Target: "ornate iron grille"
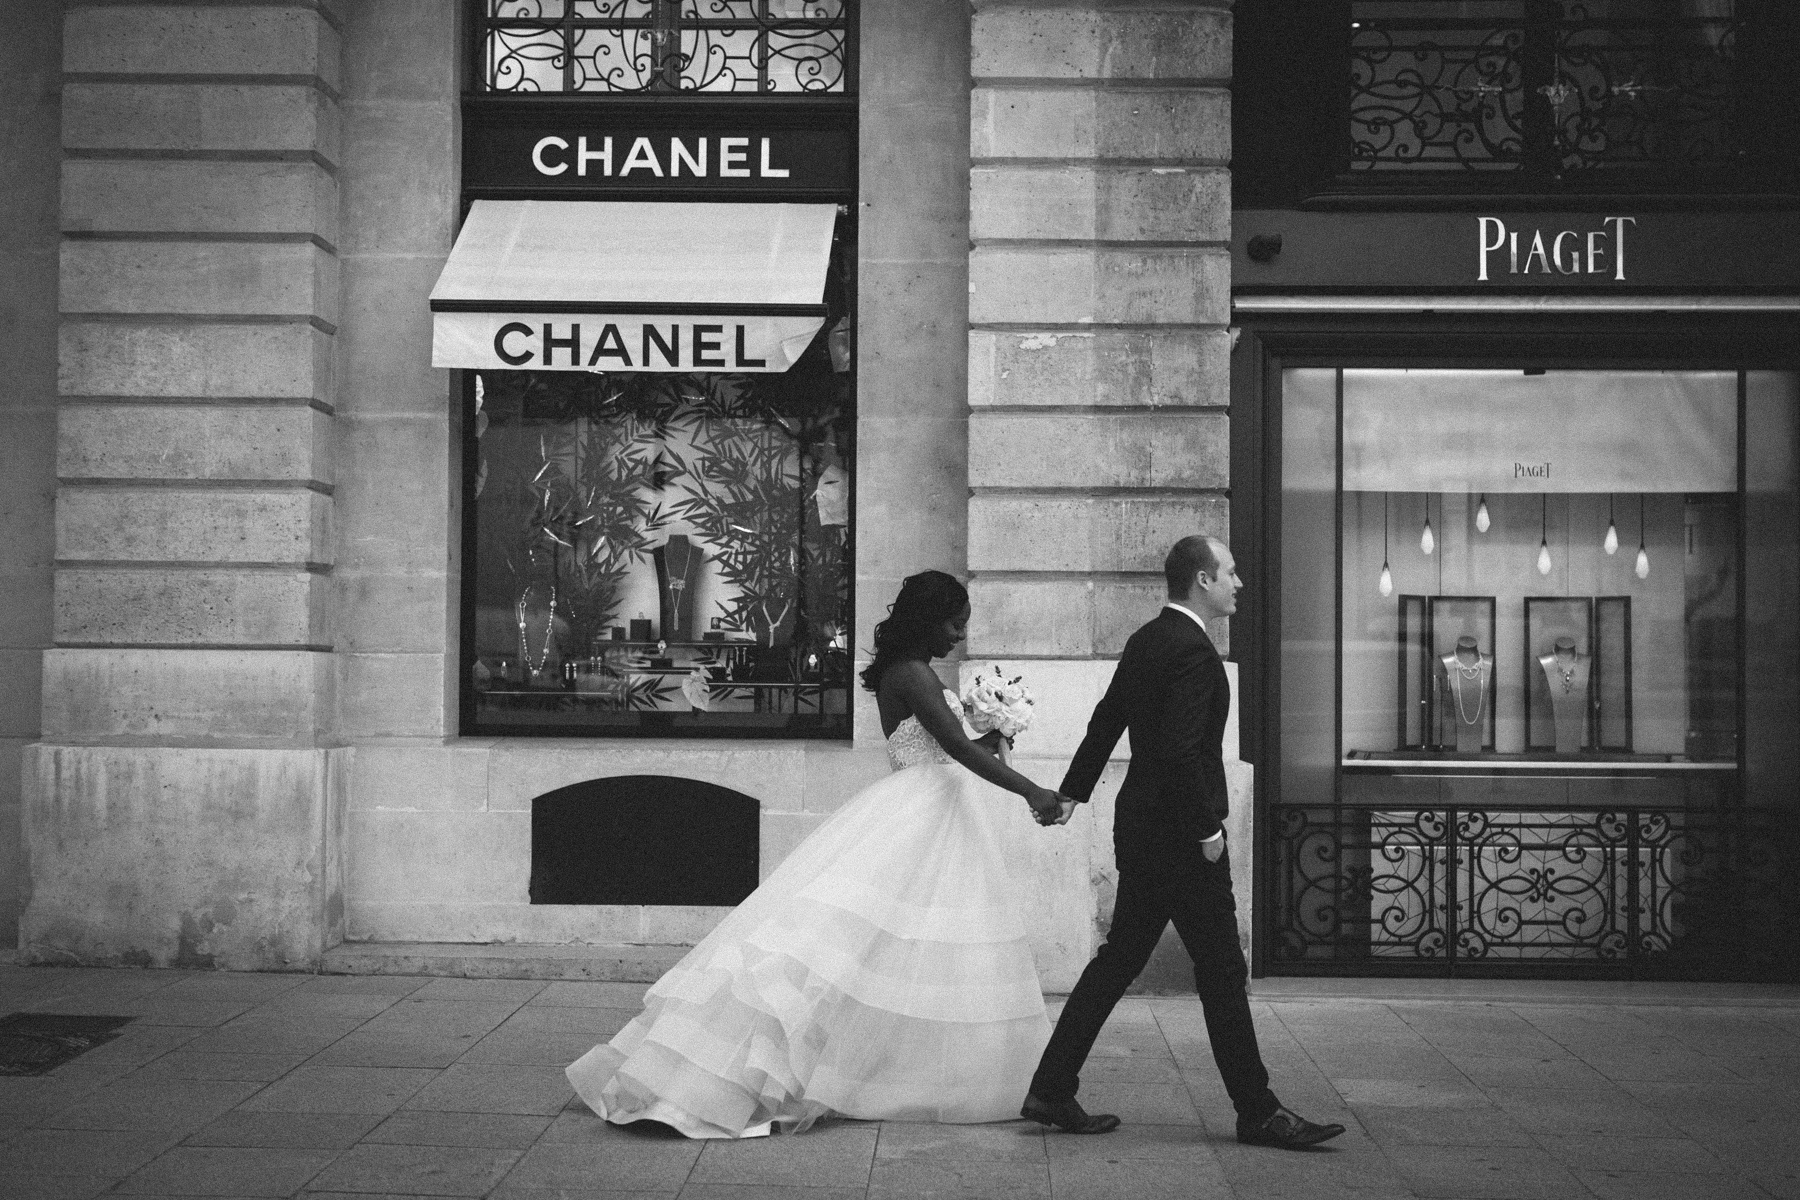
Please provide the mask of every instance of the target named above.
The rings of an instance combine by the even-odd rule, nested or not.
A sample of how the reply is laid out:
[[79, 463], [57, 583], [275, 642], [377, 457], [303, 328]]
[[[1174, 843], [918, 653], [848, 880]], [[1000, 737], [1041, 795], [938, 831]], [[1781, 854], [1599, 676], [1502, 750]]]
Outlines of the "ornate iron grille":
[[1350, 33], [1349, 165], [1353, 171], [1505, 171], [1552, 177], [1621, 167], [1700, 166], [1733, 162], [1746, 155], [1736, 136], [1738, 19], [1734, 0], [1496, 0], [1480, 4], [1445, 4], [1438, 0], [1353, 0]]
[[481, 86], [490, 93], [638, 93], [661, 92], [766, 93], [843, 93], [855, 91], [850, 47], [854, 0], [481, 0]]
[[1794, 884], [1781, 867], [1795, 839], [1762, 813], [1668, 809], [1610, 809], [1538, 811], [1437, 807], [1416, 809], [1346, 806], [1277, 806], [1272, 810], [1275, 926], [1270, 957], [1283, 966], [1411, 965], [1508, 964], [1534, 968], [1591, 963], [1671, 969], [1701, 958], [1734, 960], [1740, 974], [1772, 949], [1754, 930], [1783, 928], [1781, 914], [1799, 911]]

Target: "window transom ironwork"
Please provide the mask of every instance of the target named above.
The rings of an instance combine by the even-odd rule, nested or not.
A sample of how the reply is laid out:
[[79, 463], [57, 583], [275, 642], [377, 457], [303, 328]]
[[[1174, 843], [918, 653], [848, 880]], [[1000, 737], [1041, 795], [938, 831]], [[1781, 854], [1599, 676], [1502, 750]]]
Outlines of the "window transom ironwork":
[[855, 91], [851, 31], [856, 0], [481, 0], [480, 86], [489, 93], [846, 93]]
[[1738, 49], [1741, 21], [1736, 0], [1496, 0], [1449, 4], [1436, 0], [1354, 0], [1351, 6], [1349, 160], [1352, 171], [1502, 171], [1552, 177], [1617, 168], [1700, 167], [1741, 160]]

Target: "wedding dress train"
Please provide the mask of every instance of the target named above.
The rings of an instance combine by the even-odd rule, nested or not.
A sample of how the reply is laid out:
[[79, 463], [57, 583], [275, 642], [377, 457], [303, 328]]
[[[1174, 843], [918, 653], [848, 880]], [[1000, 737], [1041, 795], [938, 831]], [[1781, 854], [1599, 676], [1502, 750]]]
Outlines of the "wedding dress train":
[[594, 1111], [616, 1124], [655, 1119], [693, 1137], [758, 1137], [773, 1128], [802, 1129], [821, 1116], [968, 1123], [1015, 1119], [1050, 1031], [1031, 949], [1006, 871], [1000, 832], [1012, 799], [951, 760], [914, 718], [907, 718], [887, 741], [892, 774], [854, 796], [796, 849], [768, 879], [648, 991], [644, 1011], [608, 1043], [596, 1047], [566, 1070], [573, 1088]]

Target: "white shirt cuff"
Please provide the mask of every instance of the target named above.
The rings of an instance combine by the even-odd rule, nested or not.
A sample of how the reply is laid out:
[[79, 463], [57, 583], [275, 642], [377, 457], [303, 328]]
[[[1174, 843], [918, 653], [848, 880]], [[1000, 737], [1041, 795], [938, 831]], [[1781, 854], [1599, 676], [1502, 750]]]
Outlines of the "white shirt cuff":
[[1201, 839], [1200, 844], [1204, 845], [1216, 841], [1220, 840], [1225, 836], [1222, 829], [1207, 838]]

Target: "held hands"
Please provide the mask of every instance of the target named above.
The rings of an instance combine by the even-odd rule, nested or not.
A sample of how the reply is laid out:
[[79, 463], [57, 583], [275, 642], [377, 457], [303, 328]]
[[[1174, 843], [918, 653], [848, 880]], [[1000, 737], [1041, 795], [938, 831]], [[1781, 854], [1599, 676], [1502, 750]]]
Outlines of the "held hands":
[[1024, 795], [1036, 821], [1043, 826], [1066, 824], [1073, 812], [1076, 802], [1050, 789], [1039, 787], [1034, 787]]

